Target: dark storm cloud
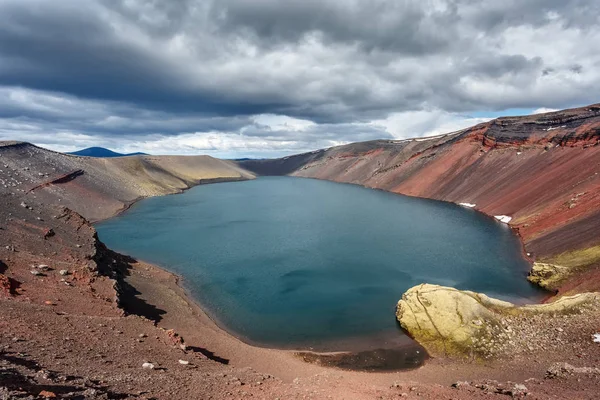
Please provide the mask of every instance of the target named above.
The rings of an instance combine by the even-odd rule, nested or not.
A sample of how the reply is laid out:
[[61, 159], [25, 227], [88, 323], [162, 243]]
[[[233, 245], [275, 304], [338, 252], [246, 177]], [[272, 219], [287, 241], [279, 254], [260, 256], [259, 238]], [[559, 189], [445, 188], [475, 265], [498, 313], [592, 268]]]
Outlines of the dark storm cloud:
[[449, 10], [427, 13], [427, 9], [418, 3], [390, 1], [385, 2], [377, 1], [342, 1], [322, 0], [292, 1], [283, 3], [273, 0], [260, 0], [251, 2], [236, 0], [216, 1], [210, 13], [218, 23], [220, 32], [244, 35], [248, 34], [264, 43], [282, 44], [301, 41], [309, 33], [320, 33], [326, 43], [336, 43], [359, 44], [365, 51], [386, 50], [400, 54], [419, 55], [435, 52], [448, 46], [452, 42], [448, 34], [454, 13]]
[[206, 131], [236, 131], [253, 122], [246, 116], [208, 116], [192, 114], [179, 113], [175, 115], [169, 112], [141, 109], [127, 103], [123, 103], [82, 100], [78, 98], [55, 94], [42, 93], [13, 88], [0, 88], [0, 120], [10, 120], [23, 123], [42, 125], [48, 128], [77, 131], [105, 135], [119, 135], [126, 133], [131, 135], [152, 133], [171, 134], [177, 134], [183, 132]]
[[[19, 85], [41, 90], [58, 91], [85, 98], [130, 102], [158, 109], [187, 112], [196, 111], [214, 115], [254, 114], [270, 106], [269, 99], [252, 101], [226, 99], [226, 90], [219, 91], [210, 87], [209, 80], [218, 71], [210, 71], [203, 77], [208, 82], [194, 90], [186, 80], [190, 78], [177, 65], [178, 60], [172, 60], [158, 49], [152, 49], [152, 43], [135, 42], [128, 37], [129, 32], [111, 24], [113, 18], [123, 24], [121, 16], [85, 1], [80, 2], [90, 7], [78, 7], [76, 2], [66, 1], [53, 4], [41, 1], [31, 3], [13, 2], [0, 3], [0, 56], [6, 61], [0, 69], [0, 85]], [[155, 30], [150, 28], [145, 34]]]
[[[317, 137], [332, 143], [385, 136], [400, 129], [382, 130], [370, 122], [392, 118], [394, 114], [427, 111], [435, 122], [448, 113], [459, 115], [473, 111], [515, 108], [561, 107], [595, 102], [600, 89], [600, 3], [593, 0], [401, 0], [180, 0], [164, 1], [142, 0], [0, 0], [0, 131], [9, 132], [42, 125], [98, 137], [117, 135], [177, 135], [195, 132], [219, 132], [268, 141], [314, 143]], [[256, 124], [254, 116], [265, 114], [283, 115], [316, 123], [298, 130]]]

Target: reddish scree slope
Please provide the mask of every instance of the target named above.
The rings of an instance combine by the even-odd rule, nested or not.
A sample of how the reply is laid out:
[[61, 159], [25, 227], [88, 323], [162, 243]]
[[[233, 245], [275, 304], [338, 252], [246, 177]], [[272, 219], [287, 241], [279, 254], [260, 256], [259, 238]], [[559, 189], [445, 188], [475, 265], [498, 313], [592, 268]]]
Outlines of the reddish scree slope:
[[[600, 245], [600, 104], [587, 107], [524, 117], [504, 117], [461, 131], [428, 139], [417, 139], [398, 141], [376, 141], [352, 144], [275, 160], [246, 161], [241, 163], [243, 167], [263, 175], [279, 175], [283, 174], [359, 184], [403, 194], [460, 203], [475, 203], [477, 209], [489, 215], [507, 215], [513, 218], [510, 225], [518, 231], [533, 259], [552, 261], [560, 254], [588, 249]], [[598, 251], [593, 251], [577, 262], [594, 275], [567, 284], [569, 291], [600, 289]]]

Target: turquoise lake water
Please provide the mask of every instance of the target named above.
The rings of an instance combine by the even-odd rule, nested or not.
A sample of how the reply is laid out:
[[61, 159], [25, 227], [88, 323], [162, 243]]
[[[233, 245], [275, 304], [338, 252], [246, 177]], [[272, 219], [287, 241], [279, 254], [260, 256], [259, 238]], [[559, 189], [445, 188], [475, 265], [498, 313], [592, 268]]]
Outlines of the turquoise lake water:
[[96, 225], [101, 240], [114, 250], [160, 265], [184, 277], [186, 288], [223, 327], [248, 342], [277, 347], [332, 349], [341, 350], [356, 343], [408, 340], [399, 329], [394, 313], [397, 301], [408, 288], [426, 282], [483, 292], [491, 296], [519, 302], [534, 301], [542, 294], [525, 280], [530, 265], [522, 258], [520, 241], [507, 226], [477, 212], [452, 204], [402, 196], [352, 185], [289, 177], [263, 177], [252, 181], [225, 183], [198, 186], [180, 195], [151, 198], [137, 203], [123, 215]]

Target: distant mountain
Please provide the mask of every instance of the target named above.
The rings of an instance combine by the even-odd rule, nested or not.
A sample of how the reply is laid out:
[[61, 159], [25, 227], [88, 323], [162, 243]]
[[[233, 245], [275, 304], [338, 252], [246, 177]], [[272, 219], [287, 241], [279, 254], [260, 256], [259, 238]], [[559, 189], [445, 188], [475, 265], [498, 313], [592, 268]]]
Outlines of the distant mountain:
[[146, 155], [148, 154], [139, 152], [135, 153], [125, 154], [115, 152], [105, 148], [99, 147], [92, 147], [84, 149], [78, 151], [67, 153], [72, 155], [92, 157], [102, 157], [104, 158], [119, 157], [138, 155]]

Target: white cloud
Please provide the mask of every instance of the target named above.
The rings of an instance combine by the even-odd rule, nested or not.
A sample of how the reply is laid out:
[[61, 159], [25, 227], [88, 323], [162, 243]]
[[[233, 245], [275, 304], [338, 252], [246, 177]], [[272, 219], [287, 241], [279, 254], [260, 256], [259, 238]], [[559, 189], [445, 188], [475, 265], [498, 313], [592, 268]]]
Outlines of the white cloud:
[[418, 111], [395, 113], [383, 120], [374, 121], [373, 124], [382, 126], [397, 139], [403, 139], [415, 137], [420, 137], [431, 136], [453, 132], [484, 122], [488, 121], [492, 118], [476, 118], [467, 116], [460, 114], [447, 112], [442, 110], [430, 110], [428, 111]]
[[534, 110], [531, 114], [533, 115], [538, 114], [548, 113], [558, 111], [558, 109], [549, 108], [541, 107], [543, 108], [538, 108]]
[[[290, 139], [284, 140], [244, 136], [237, 133], [225, 132], [209, 132], [187, 133], [173, 136], [155, 135], [138, 136], [134, 138], [106, 138], [99, 142], [96, 136], [83, 135], [70, 132], [58, 132], [51, 135], [39, 132], [29, 132], [30, 141], [39, 146], [57, 151], [68, 152], [95, 146], [106, 147], [114, 151], [125, 153], [142, 152], [158, 155], [178, 155], [189, 155], [206, 154], [221, 158], [253, 157], [275, 157], [309, 151], [313, 150], [312, 143]], [[346, 142], [321, 141], [316, 143], [322, 147], [328, 147]], [[0, 140], [8, 140], [1, 130], [0, 132]]]
[[259, 126], [272, 131], [301, 131], [316, 125], [314, 122], [307, 120], [295, 118], [283, 115], [266, 114], [262, 114], [251, 117], [251, 119]]

